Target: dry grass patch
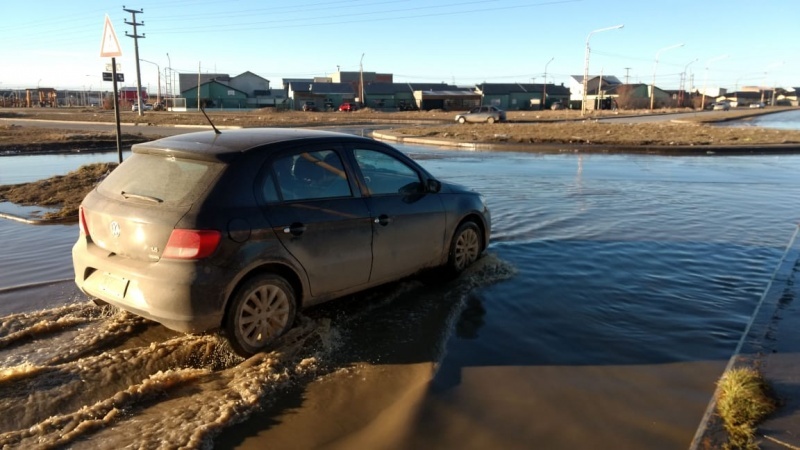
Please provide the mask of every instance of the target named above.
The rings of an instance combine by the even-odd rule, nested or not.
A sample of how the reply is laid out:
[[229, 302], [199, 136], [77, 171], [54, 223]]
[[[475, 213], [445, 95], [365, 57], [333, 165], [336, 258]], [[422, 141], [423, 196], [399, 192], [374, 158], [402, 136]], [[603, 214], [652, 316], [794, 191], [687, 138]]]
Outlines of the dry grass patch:
[[729, 370], [718, 383], [717, 411], [728, 435], [728, 441], [725, 446], [726, 449], [757, 449], [758, 447], [755, 441], [755, 434], [757, 425], [776, 409], [776, 402], [770, 394], [770, 389], [761, 374], [755, 369], [748, 367], [743, 367]]

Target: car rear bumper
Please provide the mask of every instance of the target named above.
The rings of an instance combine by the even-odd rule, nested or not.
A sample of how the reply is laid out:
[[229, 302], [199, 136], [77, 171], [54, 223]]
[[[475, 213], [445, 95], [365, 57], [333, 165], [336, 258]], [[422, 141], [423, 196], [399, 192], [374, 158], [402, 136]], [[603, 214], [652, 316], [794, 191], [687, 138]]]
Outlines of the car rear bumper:
[[224, 287], [223, 276], [218, 269], [208, 266], [201, 266], [192, 262], [163, 260], [154, 262], [136, 261], [112, 255], [82, 238], [73, 246], [72, 252], [76, 286], [87, 294], [135, 314], [160, 323], [168, 328], [182, 332], [200, 332], [219, 327], [223, 317]]

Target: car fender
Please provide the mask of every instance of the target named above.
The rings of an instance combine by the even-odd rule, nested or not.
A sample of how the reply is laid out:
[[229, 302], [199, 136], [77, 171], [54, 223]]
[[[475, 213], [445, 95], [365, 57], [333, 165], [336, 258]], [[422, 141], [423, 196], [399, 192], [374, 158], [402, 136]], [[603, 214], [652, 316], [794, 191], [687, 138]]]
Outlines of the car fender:
[[[271, 256], [255, 259], [240, 267], [227, 285], [224, 293], [223, 310], [227, 309], [229, 303], [237, 288], [254, 276], [264, 273], [271, 273], [279, 275], [287, 279], [294, 289], [299, 303], [297, 307], [301, 308], [309, 303], [308, 293], [310, 292], [308, 276], [305, 270], [292, 256], [285, 253], [277, 240], [271, 245], [266, 245], [262, 242], [243, 246], [240, 254], [256, 253], [260, 255], [267, 255]], [[280, 247], [280, 250], [275, 251], [275, 247]]]

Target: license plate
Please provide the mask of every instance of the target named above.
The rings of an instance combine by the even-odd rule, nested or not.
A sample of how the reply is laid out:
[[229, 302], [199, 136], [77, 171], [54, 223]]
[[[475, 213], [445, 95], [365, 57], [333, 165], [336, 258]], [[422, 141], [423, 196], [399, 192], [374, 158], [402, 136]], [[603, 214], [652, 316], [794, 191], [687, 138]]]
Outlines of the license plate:
[[105, 273], [102, 280], [99, 284], [99, 289], [109, 295], [120, 299], [124, 298], [126, 290], [130, 281], [128, 280], [110, 273]]

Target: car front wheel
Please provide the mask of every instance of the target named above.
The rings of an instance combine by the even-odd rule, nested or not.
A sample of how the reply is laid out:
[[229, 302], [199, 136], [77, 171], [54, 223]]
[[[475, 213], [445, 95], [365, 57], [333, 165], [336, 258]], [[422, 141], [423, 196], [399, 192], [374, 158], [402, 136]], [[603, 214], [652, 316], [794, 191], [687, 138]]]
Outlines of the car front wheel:
[[224, 327], [225, 332], [232, 347], [239, 355], [247, 357], [264, 350], [279, 337], [292, 327], [296, 312], [296, 297], [293, 288], [285, 279], [277, 275], [265, 274], [256, 277], [248, 281], [237, 290], [227, 312]]
[[458, 118], [458, 123], [463, 124], [466, 122], [465, 116], [464, 118], [463, 116]]
[[487, 123], [489, 124], [493, 124], [495, 121], [494, 117], [491, 117], [491, 116], [487, 118]]
[[474, 221], [467, 221], [459, 226], [454, 235], [451, 243], [448, 262], [448, 270], [454, 275], [460, 274], [470, 265], [477, 260], [482, 250], [483, 244], [480, 229]]

